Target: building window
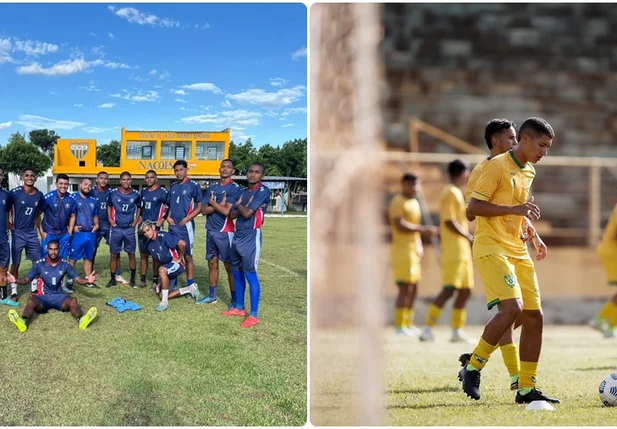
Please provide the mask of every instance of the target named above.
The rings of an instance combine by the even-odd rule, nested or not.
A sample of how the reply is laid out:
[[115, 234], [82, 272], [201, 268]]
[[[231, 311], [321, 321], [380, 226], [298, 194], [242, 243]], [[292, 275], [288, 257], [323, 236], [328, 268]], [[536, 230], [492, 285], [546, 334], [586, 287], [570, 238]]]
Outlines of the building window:
[[179, 160], [181, 159], [186, 160], [192, 159], [191, 154], [191, 141], [180, 142], [182, 141], [163, 141], [161, 148], [161, 160]]
[[224, 142], [197, 142], [196, 147], [195, 160], [222, 160], [224, 157]]
[[126, 141], [126, 160], [150, 160], [155, 159], [156, 149], [156, 141]]

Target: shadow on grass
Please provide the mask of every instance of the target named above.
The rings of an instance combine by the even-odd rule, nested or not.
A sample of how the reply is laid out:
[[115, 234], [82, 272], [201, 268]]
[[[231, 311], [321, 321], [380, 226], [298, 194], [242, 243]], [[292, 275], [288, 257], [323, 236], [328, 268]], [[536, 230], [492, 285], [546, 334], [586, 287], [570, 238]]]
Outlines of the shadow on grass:
[[597, 367], [579, 368], [573, 369], [576, 371], [592, 371], [601, 370], [612, 371], [616, 368], [613, 366], [595, 366]]
[[456, 407], [460, 407], [469, 408], [470, 404], [468, 403], [461, 403], [457, 404], [447, 403], [437, 403], [433, 404], [421, 404], [399, 405], [389, 405], [385, 407], [388, 409], [424, 409], [443, 408], [445, 407], [449, 408]]
[[430, 393], [453, 392], [457, 392], [461, 391], [460, 386], [459, 388], [455, 387], [436, 387], [432, 388], [420, 388], [398, 389], [390, 389], [385, 392], [391, 394], [417, 394]]

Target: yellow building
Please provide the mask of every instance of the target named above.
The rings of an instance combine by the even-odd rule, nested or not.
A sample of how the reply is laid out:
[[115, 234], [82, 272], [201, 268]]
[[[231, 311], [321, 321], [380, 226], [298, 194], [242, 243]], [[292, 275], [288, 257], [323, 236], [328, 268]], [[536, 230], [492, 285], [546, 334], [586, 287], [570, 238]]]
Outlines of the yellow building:
[[133, 188], [140, 189], [145, 173], [151, 169], [156, 171], [161, 184], [167, 187], [171, 181], [175, 180], [173, 165], [177, 160], [186, 160], [191, 178], [201, 180], [218, 179], [220, 162], [229, 156], [230, 128], [220, 131], [127, 131], [122, 127], [121, 136], [120, 167], [103, 166], [97, 163], [96, 154], [96, 139], [58, 139], [54, 155], [53, 175], [64, 173], [71, 178], [71, 190], [77, 190], [76, 186], [83, 177], [95, 178], [98, 172], [104, 170], [109, 174], [111, 186], [119, 184], [119, 176], [124, 171], [129, 171], [133, 178]]

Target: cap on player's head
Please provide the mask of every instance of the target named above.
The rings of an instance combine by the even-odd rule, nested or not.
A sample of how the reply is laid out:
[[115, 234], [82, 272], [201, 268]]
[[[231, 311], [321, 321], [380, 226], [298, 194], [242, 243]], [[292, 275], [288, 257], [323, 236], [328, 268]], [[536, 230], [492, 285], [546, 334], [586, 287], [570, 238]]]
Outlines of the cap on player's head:
[[489, 149], [489, 150], [493, 148], [492, 137], [497, 134], [515, 127], [515, 123], [514, 122], [504, 118], [492, 119], [492, 120], [488, 122], [485, 128], [485, 141]]
[[447, 168], [448, 174], [451, 179], [455, 179], [459, 177], [463, 174], [469, 169], [468, 165], [462, 161], [458, 159], [456, 159], [448, 164]]
[[554, 131], [550, 124], [545, 120], [541, 118], [537, 117], [530, 117], [525, 120], [521, 125], [518, 132], [519, 140], [520, 142], [523, 134], [528, 134], [532, 137], [537, 137], [541, 135], [545, 135], [552, 139], [555, 137]]

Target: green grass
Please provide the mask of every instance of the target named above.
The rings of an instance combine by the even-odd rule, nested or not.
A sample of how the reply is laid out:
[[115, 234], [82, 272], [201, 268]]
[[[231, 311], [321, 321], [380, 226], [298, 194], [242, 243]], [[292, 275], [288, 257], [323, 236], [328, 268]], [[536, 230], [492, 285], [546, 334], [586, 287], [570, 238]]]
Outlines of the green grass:
[[[0, 355], [2, 363], [0, 374], [0, 426], [29, 425], [97, 426], [274, 425], [297, 426], [306, 423], [307, 383], [306, 330], [306, 254], [307, 219], [267, 218], [263, 229], [264, 239], [259, 270], [261, 286], [260, 325], [250, 329], [240, 328], [241, 318], [227, 318], [220, 316], [229, 301], [227, 278], [222, 265], [218, 291], [219, 303], [211, 305], [196, 305], [187, 298], [170, 299], [170, 309], [161, 313], [153, 311], [159, 300], [149, 289], [132, 289], [126, 286], [104, 289], [109, 278], [108, 247], [103, 245], [95, 267], [100, 276], [97, 282], [103, 288], [96, 290], [77, 286], [75, 295], [85, 312], [91, 306], [97, 306], [99, 316], [86, 331], [80, 331], [70, 314], [52, 311], [35, 319], [26, 333], [20, 333], [4, 314], [0, 323]], [[202, 293], [207, 292], [207, 266], [204, 260], [205, 233], [201, 217], [198, 222], [195, 247], [196, 279]], [[105, 304], [117, 295], [142, 305], [141, 311], [120, 313]], [[123, 275], [128, 279], [128, 259], [122, 254]], [[27, 300], [25, 294], [20, 300], [20, 313]], [[21, 271], [28, 269], [31, 264], [25, 263]]]
[[[603, 378], [617, 370], [617, 352], [614, 341], [602, 338], [601, 334], [586, 327], [550, 327], [545, 328], [542, 354], [539, 367], [538, 388], [550, 396], [560, 398], [561, 404], [555, 404], [556, 411], [527, 411], [524, 406], [514, 404], [515, 393], [509, 390], [509, 378], [499, 351], [492, 355], [491, 360], [483, 372], [481, 384], [482, 398], [478, 401], [470, 400], [462, 391], [456, 376], [459, 369], [458, 356], [473, 349], [474, 345], [448, 343], [449, 330], [441, 327], [436, 332], [441, 341], [433, 344], [421, 343], [416, 339], [397, 337], [389, 330], [385, 333], [384, 346], [385, 370], [384, 425], [431, 426], [589, 426], [614, 425], [617, 420], [617, 408], [605, 408], [599, 400], [598, 387]], [[311, 422], [317, 425], [349, 425], [360, 424], [355, 420], [358, 413], [352, 413], [356, 389], [352, 387], [359, 377], [353, 366], [358, 352], [342, 351], [343, 346], [352, 351], [355, 346], [352, 333], [337, 330], [317, 335], [316, 343], [320, 350], [331, 350], [318, 357], [312, 356], [312, 372], [317, 371], [323, 381], [319, 390], [313, 394], [311, 402]], [[478, 338], [481, 333], [481, 327], [471, 327], [466, 330]], [[334, 360], [339, 363], [334, 367], [327, 364]]]

